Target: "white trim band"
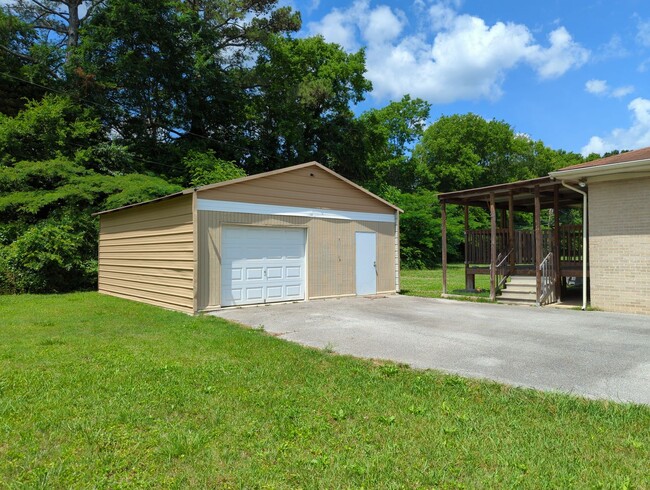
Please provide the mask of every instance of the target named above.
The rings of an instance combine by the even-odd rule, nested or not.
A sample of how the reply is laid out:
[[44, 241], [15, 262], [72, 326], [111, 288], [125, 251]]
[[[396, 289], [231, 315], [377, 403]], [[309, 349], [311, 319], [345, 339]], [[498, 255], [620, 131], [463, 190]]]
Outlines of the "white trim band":
[[212, 211], [229, 212], [251, 214], [261, 214], [283, 216], [293, 216], [345, 220], [367, 221], [380, 222], [395, 222], [395, 216], [392, 212], [388, 214], [332, 210], [274, 205], [204, 199], [197, 199], [197, 211]]

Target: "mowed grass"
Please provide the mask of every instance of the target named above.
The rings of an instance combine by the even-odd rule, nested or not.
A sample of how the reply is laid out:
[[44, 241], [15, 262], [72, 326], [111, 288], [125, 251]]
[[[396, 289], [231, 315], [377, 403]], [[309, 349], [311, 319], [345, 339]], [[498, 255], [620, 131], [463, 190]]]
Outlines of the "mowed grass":
[[0, 297], [0, 486], [10, 488], [188, 488], [650, 488], [650, 408], [597, 401], [514, 388], [381, 362], [365, 361], [298, 346], [254, 329], [246, 329], [212, 317], [192, 317], [90, 292], [67, 295]]
[[[442, 268], [437, 269], [417, 270], [401, 270], [401, 293], [406, 295], [437, 298], [441, 297], [442, 293]], [[466, 296], [475, 296], [488, 299], [489, 297], [490, 282], [489, 275], [475, 275], [476, 289], [482, 292], [474, 293], [465, 292], [465, 279], [464, 264], [448, 264], [447, 279], [448, 293]]]

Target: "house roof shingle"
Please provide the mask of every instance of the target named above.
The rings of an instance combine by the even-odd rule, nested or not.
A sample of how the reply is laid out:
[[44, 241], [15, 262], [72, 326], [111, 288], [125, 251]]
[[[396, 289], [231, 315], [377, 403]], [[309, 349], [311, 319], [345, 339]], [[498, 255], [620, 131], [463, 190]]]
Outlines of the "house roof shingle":
[[620, 164], [645, 160], [650, 160], [650, 147], [648, 147], [622, 153], [599, 159], [574, 165], [556, 170], [560, 172], [585, 168], [597, 167], [605, 165], [616, 164]]

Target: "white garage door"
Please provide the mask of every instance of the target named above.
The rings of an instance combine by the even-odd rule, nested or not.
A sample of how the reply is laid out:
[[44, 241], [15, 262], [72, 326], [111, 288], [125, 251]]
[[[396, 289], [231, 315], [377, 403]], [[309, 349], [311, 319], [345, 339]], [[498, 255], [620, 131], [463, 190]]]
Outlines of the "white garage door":
[[302, 300], [305, 296], [305, 229], [254, 227], [248, 227], [224, 227], [222, 234], [222, 275], [221, 280], [222, 306], [241, 305], [283, 301]]

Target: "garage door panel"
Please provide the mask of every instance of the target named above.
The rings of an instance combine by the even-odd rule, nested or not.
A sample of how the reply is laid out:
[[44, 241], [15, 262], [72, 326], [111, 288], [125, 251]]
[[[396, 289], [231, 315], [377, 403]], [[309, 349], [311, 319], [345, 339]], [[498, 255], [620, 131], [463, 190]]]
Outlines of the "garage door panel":
[[288, 228], [242, 227], [224, 227], [222, 237], [222, 305], [226, 306], [305, 299], [305, 230]]
[[261, 280], [263, 277], [263, 268], [261, 267], [247, 267], [249, 268], [245, 268], [246, 272], [245, 276], [247, 281], [256, 280]]
[[236, 267], [238, 268], [233, 267], [232, 269], [231, 267], [231, 277], [232, 281], [241, 281], [243, 276], [242, 271], [243, 273], [242, 268]]
[[276, 267], [267, 267], [267, 276], [269, 280], [278, 279], [284, 279], [284, 275], [283, 271], [284, 269], [281, 265], [280, 267], [274, 266]]
[[298, 279], [302, 278], [302, 268], [299, 266], [290, 266], [286, 267], [285, 277], [289, 279]]
[[258, 287], [247, 287], [245, 290], [246, 294], [245, 297], [247, 301], [255, 301], [263, 299], [263, 292], [264, 288], [260, 286]]
[[303, 294], [303, 290], [302, 285], [298, 284], [296, 285], [291, 285], [286, 287], [285, 295], [289, 298], [302, 298]]
[[267, 300], [280, 300], [283, 298], [284, 288], [281, 284], [277, 286], [267, 286], [266, 290], [266, 294]]

